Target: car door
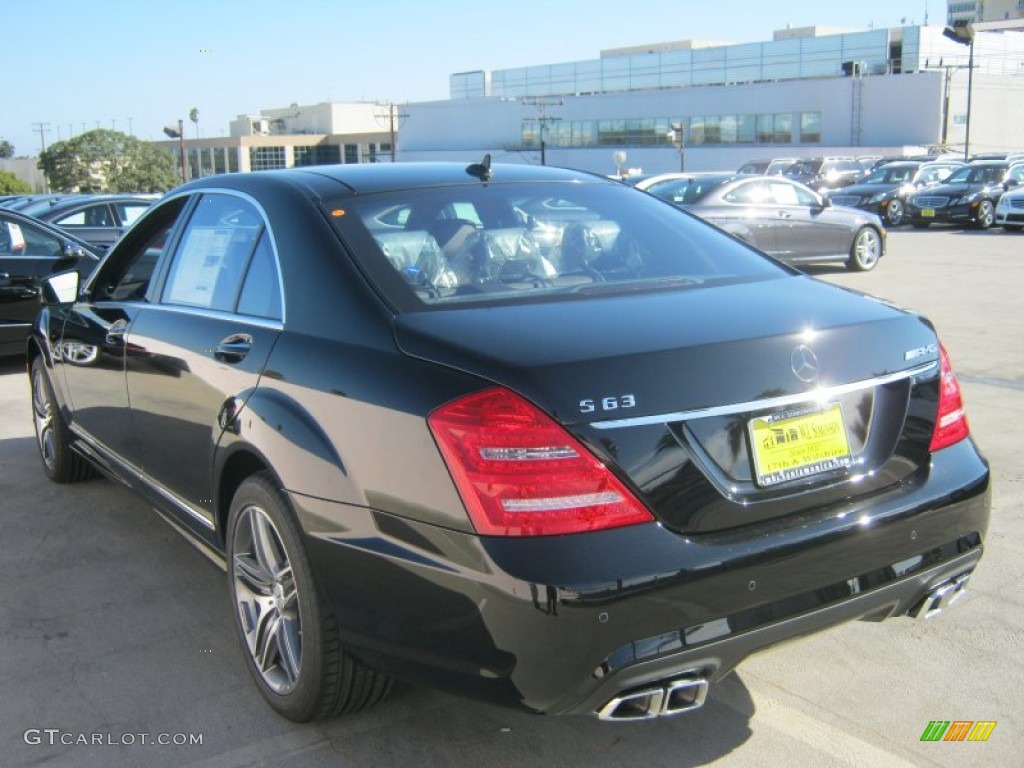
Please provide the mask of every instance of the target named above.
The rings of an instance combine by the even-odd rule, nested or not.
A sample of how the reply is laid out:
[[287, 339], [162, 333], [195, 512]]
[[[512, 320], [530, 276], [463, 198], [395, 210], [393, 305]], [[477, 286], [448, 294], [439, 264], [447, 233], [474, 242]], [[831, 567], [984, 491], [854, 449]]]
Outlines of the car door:
[[764, 178], [741, 183], [721, 196], [722, 204], [695, 209], [701, 216], [746, 242], [769, 254], [776, 255], [778, 249], [777, 238], [777, 230], [780, 224], [772, 203], [769, 183]]
[[130, 326], [127, 342], [132, 350], [127, 369], [127, 386], [145, 474], [184, 511], [183, 523], [213, 529], [212, 471], [215, 449], [225, 429], [229, 429], [255, 387], [282, 326], [282, 299], [274, 242], [264, 214], [251, 200], [225, 192], [198, 195], [176, 242], [157, 301], [147, 306]]
[[23, 351], [23, 346], [39, 308], [40, 280], [64, 264], [73, 264], [64, 251], [65, 243], [57, 236], [13, 216], [0, 212], [0, 355]]
[[804, 187], [782, 180], [769, 183], [775, 205], [775, 209], [780, 225], [776, 232], [779, 255], [783, 258], [797, 260], [807, 258], [836, 255], [842, 252], [841, 243], [843, 230], [823, 214], [827, 210], [816, 195]]
[[87, 440], [108, 462], [113, 470], [129, 477], [141, 470], [142, 461], [130, 413], [125, 370], [132, 353], [127, 339], [129, 328], [152, 299], [157, 271], [183, 211], [187, 199], [178, 198], [154, 211], [129, 241], [124, 242], [103, 261], [87, 284], [80, 299], [68, 312], [56, 353], [72, 412], [71, 426], [75, 432]]

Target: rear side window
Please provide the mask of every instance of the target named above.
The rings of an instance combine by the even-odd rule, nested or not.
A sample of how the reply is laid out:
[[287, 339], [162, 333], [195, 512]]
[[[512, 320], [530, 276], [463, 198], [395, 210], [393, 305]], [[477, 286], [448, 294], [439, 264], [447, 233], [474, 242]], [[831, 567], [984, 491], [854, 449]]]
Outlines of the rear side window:
[[163, 298], [164, 302], [227, 311], [234, 311], [249, 264], [263, 231], [263, 220], [256, 208], [246, 200], [223, 194], [204, 194], [197, 203], [191, 217], [184, 230], [172, 263]]
[[788, 272], [713, 227], [652, 196], [612, 182], [522, 183], [509, 182], [441, 187], [361, 195], [326, 204], [330, 220], [350, 246], [349, 251], [384, 296], [399, 311], [473, 303], [491, 304], [535, 299], [582, 298], [590, 295], [706, 286], [784, 276]]
[[258, 242], [246, 275], [239, 300], [237, 311], [242, 314], [275, 319], [282, 319], [280, 284], [275, 260], [268, 233], [264, 230]]

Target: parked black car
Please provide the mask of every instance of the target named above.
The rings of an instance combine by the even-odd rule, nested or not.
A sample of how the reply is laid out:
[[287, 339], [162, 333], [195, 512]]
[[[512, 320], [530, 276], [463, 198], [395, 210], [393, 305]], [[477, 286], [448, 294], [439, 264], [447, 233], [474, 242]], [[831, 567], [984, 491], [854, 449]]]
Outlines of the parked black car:
[[906, 198], [921, 188], [937, 185], [964, 163], [957, 162], [925, 163], [913, 161], [887, 163], [874, 170], [861, 182], [830, 193], [829, 197], [835, 205], [859, 208], [877, 215], [891, 226], [897, 226], [905, 220]]
[[853, 157], [818, 157], [816, 158], [804, 158], [794, 163], [787, 168], [784, 175], [807, 186], [820, 193], [830, 190], [851, 185], [861, 180], [865, 174], [865, 169]]
[[677, 174], [643, 187], [648, 192], [683, 208], [742, 240], [775, 257], [794, 264], [836, 261], [843, 261], [850, 270], [866, 271], [874, 268], [885, 251], [886, 231], [878, 216], [854, 209], [832, 206], [829, 199], [794, 181], [778, 176], [707, 174]]
[[99, 261], [88, 244], [56, 228], [14, 211], [0, 209], [0, 355], [22, 354], [39, 308], [41, 293], [41, 280], [51, 274], [75, 266], [86, 276]]
[[953, 172], [943, 184], [925, 189], [909, 197], [907, 201], [907, 215], [913, 228], [924, 228], [933, 223], [956, 223], [970, 225], [980, 229], [988, 229], [995, 222], [995, 208], [1001, 195], [1008, 189], [1019, 185], [1024, 179], [1024, 163], [1011, 164], [1004, 160], [973, 162]]
[[179, 187], [138, 221], [84, 284], [73, 271], [53, 277], [28, 350], [35, 422], [45, 474], [57, 481], [78, 480], [97, 468], [133, 487], [211, 557], [224, 563], [239, 641], [255, 684], [278, 713], [299, 721], [355, 711], [381, 699], [396, 676], [540, 713], [593, 713], [607, 720], [648, 718], [696, 709], [710, 685], [755, 650], [850, 619], [933, 614], [958, 596], [981, 555], [989, 512], [989, 471], [970, 437], [957, 381], [929, 321], [801, 274], [663, 201], [607, 179], [561, 169], [482, 164], [421, 163], [323, 167], [204, 178]]
[[24, 207], [21, 211], [39, 219], [53, 224], [91, 244], [94, 250], [106, 251], [154, 201], [154, 196], [122, 195], [89, 195], [53, 200], [46, 200]]

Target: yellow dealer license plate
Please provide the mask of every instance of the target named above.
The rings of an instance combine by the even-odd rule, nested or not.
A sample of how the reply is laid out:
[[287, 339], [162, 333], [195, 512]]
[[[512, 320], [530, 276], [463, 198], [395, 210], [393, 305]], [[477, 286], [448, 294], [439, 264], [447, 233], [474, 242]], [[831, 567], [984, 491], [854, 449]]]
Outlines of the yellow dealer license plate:
[[823, 409], [788, 411], [755, 418], [748, 423], [757, 483], [763, 487], [849, 466], [852, 459], [841, 404], [834, 404]]
[[925, 218], [931, 218], [935, 217], [935, 210], [930, 208], [926, 208], [921, 210], [921, 216]]

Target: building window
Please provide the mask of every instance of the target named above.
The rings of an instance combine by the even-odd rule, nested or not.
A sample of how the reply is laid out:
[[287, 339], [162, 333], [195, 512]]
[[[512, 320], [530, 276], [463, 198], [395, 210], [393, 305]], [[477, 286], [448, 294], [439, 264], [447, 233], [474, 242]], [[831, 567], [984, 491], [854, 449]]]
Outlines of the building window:
[[285, 147], [281, 146], [270, 146], [266, 147], [250, 147], [250, 164], [251, 170], [256, 171], [285, 168]]
[[804, 112], [800, 114], [800, 143], [821, 143], [821, 112]]
[[225, 150], [227, 153], [227, 161], [228, 165], [227, 170], [229, 172], [239, 172], [239, 153], [241, 149], [232, 147]]
[[359, 163], [359, 147], [355, 144], [344, 144], [344, 164], [355, 164]]
[[335, 145], [317, 145], [313, 146], [297, 146], [293, 148], [294, 156], [293, 166], [297, 167], [336, 164], [340, 162], [339, 146]]

